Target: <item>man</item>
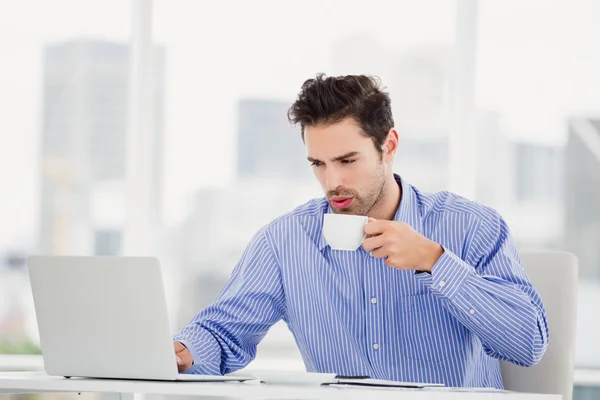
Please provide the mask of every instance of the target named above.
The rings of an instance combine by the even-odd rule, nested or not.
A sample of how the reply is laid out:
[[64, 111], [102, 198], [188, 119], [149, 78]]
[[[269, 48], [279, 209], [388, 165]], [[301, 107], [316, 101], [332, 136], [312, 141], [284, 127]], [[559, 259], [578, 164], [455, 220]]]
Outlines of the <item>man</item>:
[[[377, 80], [369, 76], [318, 77], [306, 81], [288, 115], [291, 122], [300, 124], [312, 170], [325, 191], [326, 198], [312, 200], [263, 227], [251, 240], [220, 296], [174, 338], [179, 369], [188, 373], [225, 374], [244, 367], [254, 358], [257, 345], [272, 325], [282, 318], [293, 334], [308, 371], [355, 375], [394, 380], [442, 383], [449, 386], [503, 387], [498, 360], [507, 360], [527, 367], [539, 362], [548, 344], [548, 330], [543, 303], [525, 274], [506, 223], [494, 210], [447, 192], [424, 194], [391, 171], [398, 144], [389, 95], [382, 91]], [[329, 212], [370, 216], [363, 246], [354, 252], [330, 249], [322, 234], [323, 215]]]

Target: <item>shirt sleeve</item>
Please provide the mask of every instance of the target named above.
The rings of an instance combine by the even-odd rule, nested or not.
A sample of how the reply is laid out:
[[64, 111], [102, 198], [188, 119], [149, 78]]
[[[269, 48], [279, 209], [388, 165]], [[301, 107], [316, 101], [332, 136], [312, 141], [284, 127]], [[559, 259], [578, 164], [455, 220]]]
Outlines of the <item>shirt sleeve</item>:
[[255, 358], [257, 346], [272, 325], [282, 318], [285, 312], [285, 302], [280, 270], [275, 255], [263, 229], [254, 236], [233, 271], [230, 280], [214, 302], [202, 311], [173, 338], [186, 346], [192, 355], [195, 364], [184, 373], [205, 374], [226, 374], [242, 368]]
[[444, 252], [432, 269], [431, 274], [420, 273], [416, 276], [437, 296], [443, 299], [447, 309], [470, 330], [479, 337], [487, 354], [496, 358], [509, 361], [522, 366], [531, 366], [539, 362], [547, 347], [549, 334], [545, 311], [541, 298], [527, 277], [506, 223], [495, 211], [490, 218], [480, 221], [472, 236], [465, 241], [471, 243], [466, 262], [444, 246]]

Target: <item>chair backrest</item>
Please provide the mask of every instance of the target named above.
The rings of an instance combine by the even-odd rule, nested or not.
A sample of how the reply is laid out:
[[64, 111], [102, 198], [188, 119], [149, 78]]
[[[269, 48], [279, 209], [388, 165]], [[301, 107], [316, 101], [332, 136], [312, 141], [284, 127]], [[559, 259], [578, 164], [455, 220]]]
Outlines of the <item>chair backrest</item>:
[[521, 367], [501, 360], [501, 368], [505, 389], [522, 392], [553, 394], [561, 394], [564, 400], [571, 400], [573, 387], [575, 341], [578, 288], [578, 260], [573, 254], [561, 252], [540, 251], [534, 252], [521, 252], [521, 257], [525, 271], [542, 298], [546, 311], [550, 334], [549, 344], [545, 354], [542, 359], [536, 366], [528, 368]]

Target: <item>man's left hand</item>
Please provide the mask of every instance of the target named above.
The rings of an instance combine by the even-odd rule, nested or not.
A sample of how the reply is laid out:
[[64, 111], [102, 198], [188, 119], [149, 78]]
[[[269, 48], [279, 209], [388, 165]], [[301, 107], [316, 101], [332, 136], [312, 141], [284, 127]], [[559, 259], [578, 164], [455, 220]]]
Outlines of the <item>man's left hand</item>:
[[427, 238], [416, 231], [407, 223], [369, 218], [364, 230], [367, 237], [362, 244], [365, 251], [370, 252], [373, 257], [380, 258], [385, 258], [385, 265], [401, 270], [414, 270], [428, 272], [432, 272], [430, 271], [444, 251], [441, 245]]

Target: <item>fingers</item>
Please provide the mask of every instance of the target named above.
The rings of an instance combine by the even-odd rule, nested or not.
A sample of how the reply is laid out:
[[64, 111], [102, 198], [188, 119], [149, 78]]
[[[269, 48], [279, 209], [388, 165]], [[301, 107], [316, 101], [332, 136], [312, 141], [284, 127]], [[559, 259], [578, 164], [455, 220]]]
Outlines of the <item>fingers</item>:
[[177, 363], [178, 372], [184, 372], [187, 370], [191, 367], [191, 363], [186, 363], [180, 359], [179, 359]]
[[381, 236], [372, 236], [374, 237], [369, 237], [364, 240], [362, 246], [365, 251], [370, 252], [374, 250], [383, 246], [384, 244], [385, 238]]
[[176, 356], [176, 361], [179, 373], [188, 370], [192, 365], [192, 360], [191, 356], [188, 351], [187, 354], [183, 353], [179, 353], [181, 354]]
[[178, 342], [174, 342], [174, 348], [178, 370], [180, 372], [186, 371], [188, 369], [192, 366], [192, 358], [191, 354], [187, 348], [182, 343]]
[[[384, 232], [386, 224], [386, 222], [390, 222], [388, 221], [381, 221], [373, 220], [373, 222], [369, 222], [364, 226], [364, 231], [367, 236], [378, 235]], [[370, 217], [369, 221], [372, 219]]]
[[385, 248], [381, 247], [381, 248], [376, 249], [371, 252], [371, 256], [378, 259], [383, 258], [388, 256], [387, 252]]
[[[376, 221], [374, 218], [368, 217], [368, 219], [367, 224]], [[374, 237], [373, 236], [375, 235], [367, 234], [365, 232], [366, 238]]]
[[186, 349], [186, 348], [182, 343], [174, 341], [174, 349], [176, 353], [180, 353], [182, 351]]

